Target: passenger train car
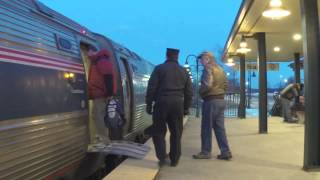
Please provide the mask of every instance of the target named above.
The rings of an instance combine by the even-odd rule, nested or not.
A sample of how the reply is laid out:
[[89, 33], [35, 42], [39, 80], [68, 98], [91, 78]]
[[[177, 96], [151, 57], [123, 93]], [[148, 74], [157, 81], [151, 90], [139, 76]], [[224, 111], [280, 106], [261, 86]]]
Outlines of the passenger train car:
[[92, 120], [90, 114], [93, 104], [87, 97], [87, 78], [89, 63], [87, 53], [89, 44], [100, 49], [105, 48], [112, 52], [112, 60], [116, 68], [118, 85], [117, 97], [121, 99], [125, 113], [126, 123], [122, 130], [122, 138], [133, 140], [142, 135], [144, 129], [151, 125], [151, 118], [144, 112], [145, 107], [144, 100], [147, 82], [153, 69], [153, 65], [128, 49], [102, 35], [96, 34], [62, 15], [50, 9], [36, 0], [0, 0], [0, 148], [0, 179], [10, 180], [19, 179], [83, 179], [97, 170], [104, 166], [104, 155], [87, 153], [87, 146], [95, 131], [92, 127]]

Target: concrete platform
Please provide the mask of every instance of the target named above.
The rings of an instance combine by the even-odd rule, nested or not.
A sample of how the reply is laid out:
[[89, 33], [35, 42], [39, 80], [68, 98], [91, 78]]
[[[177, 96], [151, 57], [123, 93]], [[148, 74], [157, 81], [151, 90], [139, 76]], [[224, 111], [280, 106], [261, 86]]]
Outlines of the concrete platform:
[[[102, 180], [120, 180], [124, 179], [137, 180], [151, 180], [155, 178], [159, 171], [158, 162], [158, 160], [156, 156], [152, 139], [149, 139], [145, 144], [152, 148], [151, 149], [151, 150], [146, 156], [143, 160], [141, 160], [129, 158], [122, 163], [107, 176]], [[166, 136], [166, 138], [167, 143], [169, 143], [169, 139], [170, 135], [169, 130]], [[186, 125], [186, 124], [190, 118], [186, 117], [184, 120], [183, 124]]]
[[[242, 180], [313, 180], [320, 179], [320, 173], [308, 173], [302, 170], [303, 159], [304, 133], [304, 127], [300, 124], [284, 124], [280, 118], [269, 118], [269, 134], [263, 135], [258, 134], [258, 120], [254, 119], [238, 120], [239, 119], [228, 120], [226, 124], [228, 134], [229, 142], [231, 146], [234, 157], [233, 161], [222, 161], [214, 159], [208, 160], [196, 160], [192, 159], [192, 155], [199, 152], [200, 148], [200, 120], [189, 120], [185, 128], [182, 143], [182, 157], [179, 166], [175, 168], [169, 167], [163, 167], [160, 171], [155, 179], [162, 180], [178, 180], [195, 179], [200, 180], [204, 179], [227, 180], [233, 180], [237, 179]], [[214, 141], [214, 156], [219, 153], [216, 143]]]

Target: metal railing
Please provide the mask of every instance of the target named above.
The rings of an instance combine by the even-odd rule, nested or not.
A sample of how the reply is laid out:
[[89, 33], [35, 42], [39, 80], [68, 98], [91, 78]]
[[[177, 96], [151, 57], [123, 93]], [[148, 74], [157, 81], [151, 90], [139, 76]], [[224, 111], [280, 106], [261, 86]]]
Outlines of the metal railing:
[[[225, 96], [226, 105], [225, 114], [224, 112], [226, 118], [238, 117], [238, 110], [240, 102], [240, 93], [226, 93]], [[192, 107], [190, 111], [190, 114], [195, 115], [196, 109], [196, 100], [194, 100], [192, 104]], [[199, 106], [199, 110], [201, 113], [201, 109], [203, 101], [201, 99], [199, 102], [200, 108]]]
[[226, 93], [225, 96], [226, 106], [225, 113], [225, 117], [237, 117], [238, 115], [238, 110], [240, 102], [240, 93]]

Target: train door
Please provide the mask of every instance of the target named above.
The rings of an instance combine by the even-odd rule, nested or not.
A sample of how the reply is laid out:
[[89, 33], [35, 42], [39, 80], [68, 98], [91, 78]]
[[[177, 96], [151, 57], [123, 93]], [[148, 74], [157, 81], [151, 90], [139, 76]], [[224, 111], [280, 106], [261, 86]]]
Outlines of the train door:
[[[95, 139], [96, 132], [95, 123], [92, 115], [93, 113], [93, 107], [94, 105], [92, 100], [88, 100], [88, 106], [89, 116], [89, 120], [88, 124], [89, 126], [89, 130], [90, 142], [93, 142]], [[88, 83], [89, 68], [90, 66], [90, 61], [88, 57], [88, 45], [86, 44], [81, 43], [80, 47], [81, 51], [81, 56], [83, 61], [84, 69], [85, 67], [86, 79]]]
[[132, 71], [128, 62], [128, 60], [122, 57], [120, 57], [120, 68], [123, 69], [122, 76], [123, 97], [123, 101], [125, 114], [126, 123], [124, 129], [125, 132], [123, 133], [130, 133], [132, 129], [133, 117], [134, 100], [133, 93], [133, 86]]

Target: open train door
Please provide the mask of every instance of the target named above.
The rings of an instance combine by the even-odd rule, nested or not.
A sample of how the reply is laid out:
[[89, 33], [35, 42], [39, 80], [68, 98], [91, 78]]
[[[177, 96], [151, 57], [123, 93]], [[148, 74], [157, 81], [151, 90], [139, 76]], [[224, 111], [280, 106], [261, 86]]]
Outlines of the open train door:
[[[89, 120], [88, 124], [89, 126], [89, 130], [90, 142], [93, 142], [95, 140], [96, 130], [94, 121], [92, 115], [93, 106], [93, 102], [92, 100], [88, 100], [88, 104]], [[90, 65], [90, 61], [88, 55], [88, 44], [81, 43], [80, 45], [81, 55], [83, 62], [83, 64], [85, 69], [86, 79], [88, 83], [89, 69]]]
[[132, 131], [133, 113], [134, 105], [133, 88], [132, 71], [126, 58], [120, 57], [120, 61], [119, 63], [121, 70], [122, 68], [122, 74], [121, 72], [122, 78], [123, 96], [123, 100], [124, 106], [126, 123], [123, 129], [125, 130], [124, 134], [128, 134]]

